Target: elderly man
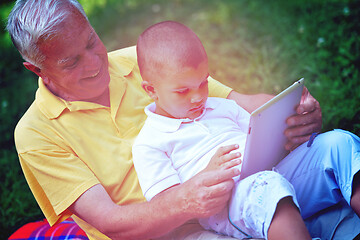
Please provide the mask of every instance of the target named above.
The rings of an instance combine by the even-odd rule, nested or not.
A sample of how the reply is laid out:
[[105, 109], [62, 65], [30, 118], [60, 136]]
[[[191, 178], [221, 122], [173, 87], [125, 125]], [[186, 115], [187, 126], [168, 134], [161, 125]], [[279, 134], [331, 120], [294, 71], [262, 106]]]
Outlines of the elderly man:
[[[142, 109], [152, 101], [141, 88], [141, 79], [136, 61], [136, 55], [134, 47], [109, 53], [90, 24], [80, 4], [74, 0], [18, 0], [9, 16], [7, 28], [16, 47], [25, 60], [24, 66], [39, 76], [39, 85], [34, 102], [19, 122], [15, 132], [16, 146], [25, 176], [36, 199], [50, 224], [54, 224], [72, 216], [91, 239], [143, 239], [160, 237], [169, 234], [163, 238], [192, 239], [219, 239], [223, 237], [202, 230], [196, 223], [187, 223], [192, 219], [210, 216], [220, 211], [227, 204], [233, 185], [232, 178], [240, 174], [236, 169], [221, 169], [199, 174], [183, 184], [179, 185], [148, 202], [144, 200], [132, 162], [131, 147], [146, 117]], [[318, 102], [305, 90], [302, 99], [302, 103], [297, 109], [298, 114], [288, 119], [289, 127], [285, 133], [290, 138], [286, 146], [290, 151], [308, 140], [311, 133], [319, 131], [321, 127], [321, 112]], [[252, 111], [272, 96], [263, 94], [249, 96], [240, 94], [210, 78], [209, 83], [210, 96], [231, 98], [248, 111]], [[360, 214], [358, 178], [345, 198]], [[305, 169], [310, 160], [305, 161], [294, 158], [283, 163], [293, 167], [295, 161], [297, 168], [291, 167], [286, 177], [290, 178], [299, 173], [296, 169]], [[305, 196], [299, 200], [305, 202], [308, 192], [304, 191], [308, 183], [297, 183], [296, 189]], [[330, 190], [325, 193], [333, 200], [326, 206], [314, 208], [313, 214], [328, 206], [340, 201], [337, 195], [331, 198]], [[354, 141], [348, 133], [338, 133], [335, 137], [349, 141]], [[352, 178], [359, 169], [359, 163], [347, 178]], [[322, 140], [315, 141], [319, 148], [325, 147]], [[320, 152], [316, 161], [321, 162], [322, 156]], [[348, 159], [349, 165], [355, 161]], [[320, 197], [317, 193], [314, 200]], [[337, 146], [337, 142], [331, 144]]]

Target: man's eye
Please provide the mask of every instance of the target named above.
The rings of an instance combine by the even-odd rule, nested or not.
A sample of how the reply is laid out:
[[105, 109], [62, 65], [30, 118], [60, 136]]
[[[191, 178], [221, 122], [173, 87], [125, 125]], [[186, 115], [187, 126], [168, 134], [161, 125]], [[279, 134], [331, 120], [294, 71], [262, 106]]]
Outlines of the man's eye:
[[76, 67], [78, 63], [78, 59], [74, 60], [74, 61], [70, 63], [65, 66], [66, 69], [72, 69]]
[[96, 38], [93, 36], [89, 41], [87, 45], [87, 49], [91, 49], [95, 46], [96, 42]]
[[95, 45], [95, 41], [91, 41], [87, 46], [87, 49], [92, 49]]

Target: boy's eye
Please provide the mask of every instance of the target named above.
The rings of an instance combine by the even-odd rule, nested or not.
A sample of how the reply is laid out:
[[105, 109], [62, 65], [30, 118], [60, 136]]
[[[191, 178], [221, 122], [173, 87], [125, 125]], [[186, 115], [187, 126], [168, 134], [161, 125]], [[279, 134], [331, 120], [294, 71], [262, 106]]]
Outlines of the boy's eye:
[[200, 86], [200, 87], [204, 87], [208, 85], [208, 80], [204, 81], [203, 81]]
[[176, 93], [180, 94], [184, 94], [188, 92], [190, 90], [188, 89], [183, 89], [179, 90], [176, 90]]

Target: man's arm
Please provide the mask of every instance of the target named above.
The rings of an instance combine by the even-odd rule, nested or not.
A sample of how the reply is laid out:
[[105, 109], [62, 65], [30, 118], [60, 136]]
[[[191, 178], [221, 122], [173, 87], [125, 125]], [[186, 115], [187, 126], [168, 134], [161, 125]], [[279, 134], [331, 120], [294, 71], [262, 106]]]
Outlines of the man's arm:
[[231, 91], [227, 98], [235, 101], [237, 104], [250, 113], [252, 112], [265, 103], [275, 96], [272, 95], [266, 94], [261, 94], [249, 95], [241, 94], [235, 91]]
[[[312, 133], [321, 131], [322, 121], [322, 117], [321, 110], [320, 106], [318, 102], [309, 92], [305, 86], [304, 88], [299, 106], [296, 109], [297, 114], [292, 116], [287, 119], [288, 128], [286, 129], [284, 134], [288, 137], [288, 141], [284, 147], [288, 150], [294, 150], [298, 146], [307, 141], [308, 141]], [[265, 103], [273, 97], [272, 95], [264, 94], [250, 95], [246, 95], [242, 94], [232, 91], [228, 96], [228, 98], [236, 101], [243, 108], [250, 113]]]
[[226, 204], [230, 197], [232, 188], [234, 184], [232, 178], [240, 174], [238, 169], [220, 169], [219, 170], [207, 172], [201, 172], [188, 181], [180, 185], [175, 186], [168, 190], [158, 195], [149, 202], [119, 206], [113, 202], [103, 187], [99, 184], [92, 187], [79, 197], [75, 203], [71, 205], [69, 209], [76, 215], [87, 222], [112, 239], [145, 239], [157, 237], [165, 234], [189, 220], [195, 218], [199, 218], [208, 217], [220, 211]]

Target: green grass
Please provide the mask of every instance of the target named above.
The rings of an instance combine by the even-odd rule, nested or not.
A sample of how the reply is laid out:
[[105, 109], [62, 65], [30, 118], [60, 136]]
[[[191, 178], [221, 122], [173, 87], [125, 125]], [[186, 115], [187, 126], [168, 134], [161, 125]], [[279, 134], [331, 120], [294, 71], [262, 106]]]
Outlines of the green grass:
[[[316, 0], [291, 1], [281, 0], [175, 0], [171, 1], [159, 0], [104, 0], [98, 1], [82, 0], [91, 22], [109, 51], [123, 47], [135, 45], [137, 37], [147, 27], [162, 20], [173, 20], [181, 22], [193, 29], [199, 36], [208, 52], [211, 75], [239, 92], [249, 94], [261, 92], [276, 94], [298, 78], [305, 77], [306, 85], [312, 94], [321, 104], [323, 116], [323, 131], [341, 127], [360, 135], [360, 23], [360, 1], [330, 0], [326, 1]], [[32, 101], [36, 87], [36, 77], [22, 66], [20, 57], [12, 47], [8, 36], [0, 29], [0, 135], [0, 181], [0, 239], [6, 239], [17, 227], [29, 221], [43, 217], [27, 185], [20, 168], [13, 142], [13, 131], [16, 123]], [[0, 5], [0, 16], [3, 23], [12, 5]]]

